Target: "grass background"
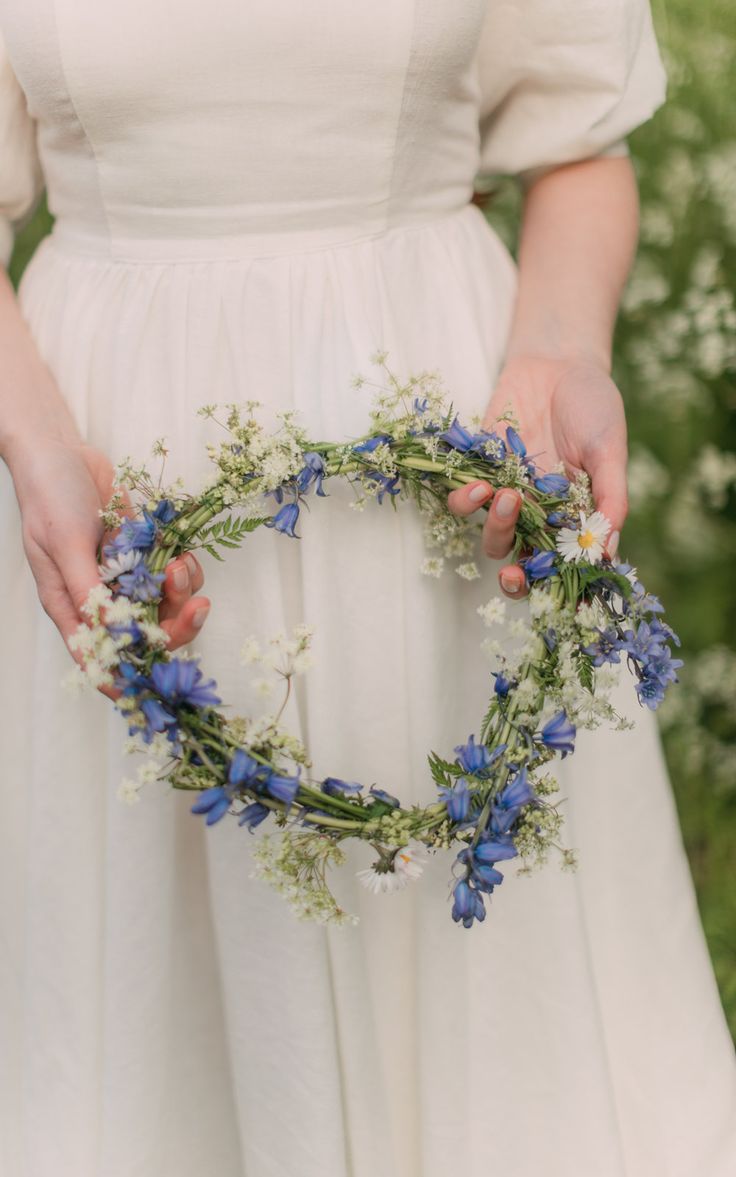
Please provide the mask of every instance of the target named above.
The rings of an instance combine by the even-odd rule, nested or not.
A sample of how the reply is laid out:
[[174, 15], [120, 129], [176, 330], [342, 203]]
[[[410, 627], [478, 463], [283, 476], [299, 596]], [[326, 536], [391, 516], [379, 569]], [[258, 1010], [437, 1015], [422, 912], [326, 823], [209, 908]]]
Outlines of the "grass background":
[[[682, 637], [685, 668], [668, 704], [658, 713], [700, 909], [727, 1017], [736, 1038], [736, 597], [733, 590], [736, 555], [736, 314], [733, 282], [736, 259], [736, 141], [733, 137], [733, 63], [736, 50], [736, 5], [730, 0], [652, 0], [653, 15], [669, 81], [667, 103], [628, 139], [640, 186], [642, 212], [640, 249], [624, 298], [616, 332], [614, 376], [627, 402], [631, 443], [630, 479], [631, 511], [621, 549], [636, 564], [646, 585], [665, 601], [670, 622]], [[495, 191], [486, 214], [513, 250], [521, 208], [518, 187], [509, 179]], [[10, 270], [16, 284], [35, 247], [51, 226], [51, 219], [43, 204], [18, 236]]]

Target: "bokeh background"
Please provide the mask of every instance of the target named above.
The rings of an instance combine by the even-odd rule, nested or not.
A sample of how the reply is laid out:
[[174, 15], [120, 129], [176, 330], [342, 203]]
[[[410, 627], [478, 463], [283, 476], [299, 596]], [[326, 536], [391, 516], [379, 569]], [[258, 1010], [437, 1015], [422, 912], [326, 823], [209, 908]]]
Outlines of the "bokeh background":
[[[631, 513], [622, 542], [622, 553], [636, 565], [646, 585], [666, 602], [669, 621], [682, 638], [684, 663], [680, 685], [658, 713], [701, 913], [726, 1013], [736, 1038], [736, 535], [736, 162], [733, 80], [736, 55], [736, 5], [730, 0], [651, 0], [656, 29], [669, 80], [668, 102], [628, 139], [642, 195], [640, 249], [624, 297], [615, 340], [614, 376], [627, 402], [631, 445], [630, 478]], [[511, 249], [515, 249], [520, 209], [519, 187], [510, 179], [498, 185], [486, 207], [487, 216]], [[43, 205], [18, 236], [10, 271], [16, 284], [35, 247], [52, 225]]]

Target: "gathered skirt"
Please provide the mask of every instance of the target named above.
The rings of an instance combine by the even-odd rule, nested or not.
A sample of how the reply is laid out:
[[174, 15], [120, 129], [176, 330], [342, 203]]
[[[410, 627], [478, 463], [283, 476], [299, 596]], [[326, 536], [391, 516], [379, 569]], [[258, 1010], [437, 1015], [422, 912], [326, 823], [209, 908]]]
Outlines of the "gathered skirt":
[[[72, 661], [40, 604], [22, 550], [19, 514], [8, 470], [1, 467], [0, 484], [4, 642], [0, 724], [2, 819], [0, 830], [0, 1173], [15, 1177], [538, 1177], [728, 1177], [736, 1171], [736, 1071], [733, 1052], [705, 943], [654, 718], [639, 708], [629, 679], [616, 697], [635, 729], [580, 733], [577, 753], [559, 766], [566, 841], [580, 854], [577, 873], [562, 872], [555, 861], [528, 878], [507, 863], [483, 924], [468, 930], [450, 920], [452, 850], [432, 855], [422, 878], [396, 894], [375, 897], [355, 877], [375, 856], [368, 845], [350, 843], [347, 864], [331, 877], [336, 897], [360, 922], [343, 928], [305, 923], [253, 872], [253, 835], [229, 818], [210, 828], [189, 813], [192, 796], [152, 783], [130, 807], [117, 798], [120, 780], [133, 772], [123, 719], [100, 693], [73, 696], [59, 685]], [[18, 291], [23, 315], [85, 438], [116, 462], [128, 457], [158, 469], [150, 447], [166, 438], [166, 476], [195, 491], [212, 472], [204, 448], [223, 434], [195, 411], [204, 403], [259, 400], [265, 421], [292, 407], [314, 440], [345, 440], [369, 429], [370, 383], [383, 377], [370, 358], [380, 348], [398, 378], [436, 369], [462, 419], [484, 411], [502, 361], [517, 286], [514, 262], [478, 209], [471, 205], [433, 221], [322, 249], [295, 238], [289, 251], [202, 257], [105, 257], [58, 233], [41, 242]], [[350, 486], [332, 483], [301, 512], [296, 540], [262, 527], [222, 564], [202, 555], [212, 613], [193, 646], [233, 714], [266, 707], [236, 653], [250, 633], [265, 639], [302, 621], [314, 626], [313, 663], [288, 704], [287, 723], [308, 745], [316, 773], [383, 787], [407, 804], [437, 800], [425, 757], [432, 748], [445, 757], [479, 727], [492, 682], [477, 607], [497, 593], [497, 565], [480, 555], [481, 580], [424, 577], [422, 523], [411, 502], [352, 510]]]

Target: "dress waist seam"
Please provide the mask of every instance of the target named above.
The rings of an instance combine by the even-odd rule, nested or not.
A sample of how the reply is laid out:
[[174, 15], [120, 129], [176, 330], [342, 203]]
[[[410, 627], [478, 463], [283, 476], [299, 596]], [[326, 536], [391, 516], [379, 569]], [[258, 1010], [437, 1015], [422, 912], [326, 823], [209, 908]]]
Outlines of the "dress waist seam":
[[330, 251], [375, 242], [383, 242], [402, 236], [434, 228], [468, 214], [484, 216], [471, 202], [420, 219], [415, 218], [356, 234], [353, 226], [340, 227], [332, 226], [272, 233], [247, 233], [208, 238], [201, 237], [155, 238], [112, 237], [91, 231], [62, 219], [57, 220], [48, 239], [49, 245], [61, 253], [109, 263], [140, 265], [173, 264], [187, 265], [210, 262], [238, 262]]

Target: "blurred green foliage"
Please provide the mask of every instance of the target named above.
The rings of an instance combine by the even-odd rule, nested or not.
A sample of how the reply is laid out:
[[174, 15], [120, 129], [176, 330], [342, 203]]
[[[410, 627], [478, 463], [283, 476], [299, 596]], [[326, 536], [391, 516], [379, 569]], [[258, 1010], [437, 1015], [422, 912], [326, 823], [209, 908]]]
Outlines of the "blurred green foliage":
[[[733, 65], [736, 47], [736, 7], [731, 0], [652, 0], [656, 28], [669, 79], [667, 104], [628, 139], [642, 195], [640, 249], [624, 298], [616, 333], [614, 376], [627, 402], [631, 443], [630, 483], [631, 513], [621, 548], [648, 586], [666, 602], [669, 621], [682, 638], [686, 667], [659, 718], [702, 916], [726, 1012], [736, 1036], [736, 595], [733, 590], [736, 552], [736, 314], [732, 279], [736, 269], [736, 141], [733, 137]], [[518, 186], [508, 180], [495, 193], [488, 210], [489, 219], [513, 250], [521, 206]], [[52, 220], [43, 204], [18, 236], [10, 272], [16, 283], [40, 239], [48, 232]]]
[[[736, 1038], [736, 541], [736, 309], [734, 299], [736, 264], [736, 144], [733, 113], [733, 74], [736, 57], [736, 7], [731, 0], [653, 0], [653, 15], [668, 76], [668, 100], [651, 120], [631, 133], [629, 144], [641, 191], [641, 229], [638, 255], [623, 300], [615, 338], [614, 377], [626, 400], [630, 439], [629, 483], [631, 512], [620, 548], [636, 566], [648, 588], [664, 600], [669, 621], [682, 638], [684, 663], [680, 683], [658, 714], [703, 922], [726, 1012]], [[496, 191], [486, 213], [510, 248], [515, 250], [520, 208], [519, 188], [511, 181]]]

